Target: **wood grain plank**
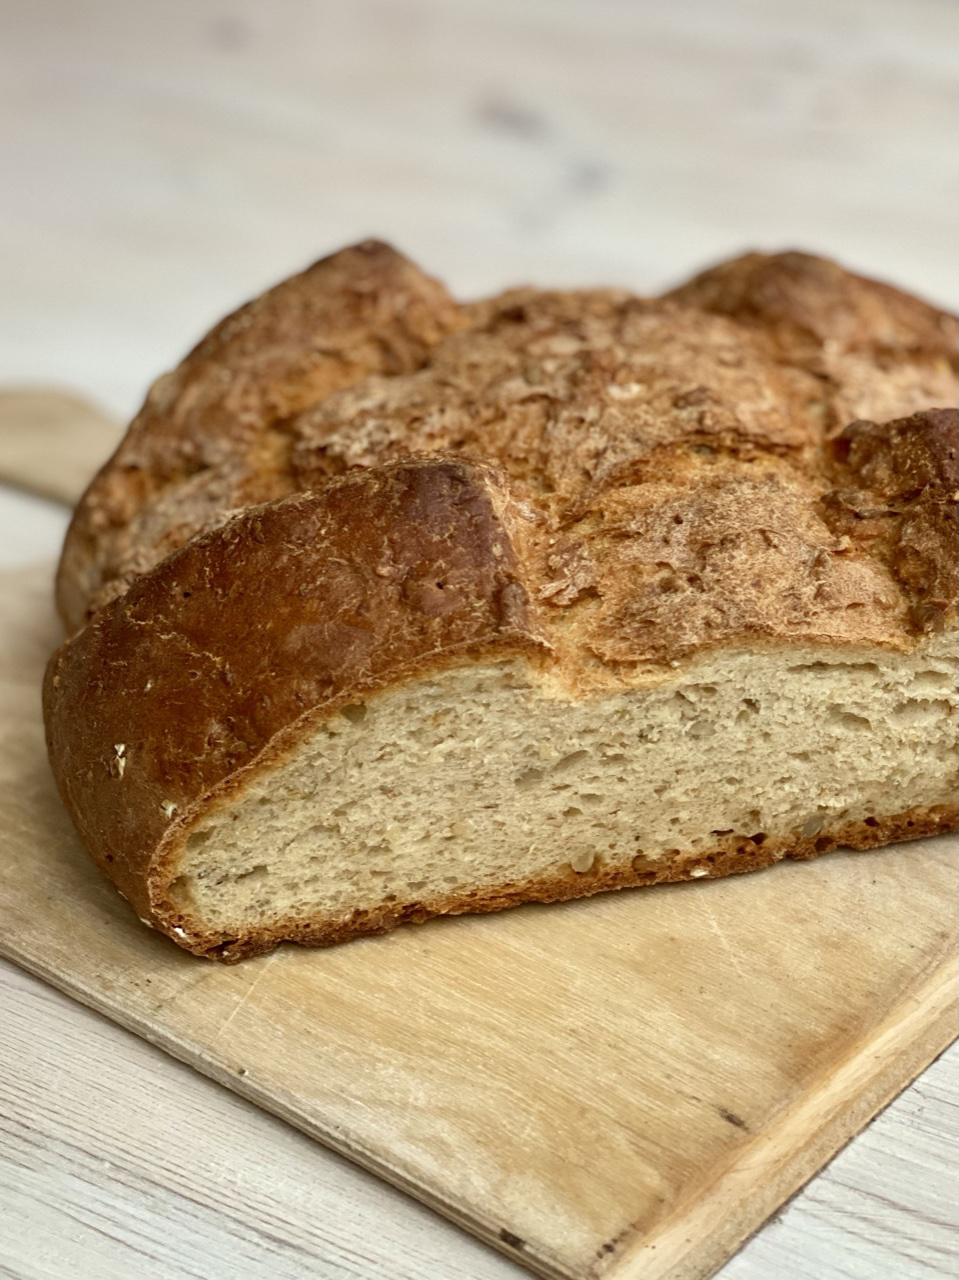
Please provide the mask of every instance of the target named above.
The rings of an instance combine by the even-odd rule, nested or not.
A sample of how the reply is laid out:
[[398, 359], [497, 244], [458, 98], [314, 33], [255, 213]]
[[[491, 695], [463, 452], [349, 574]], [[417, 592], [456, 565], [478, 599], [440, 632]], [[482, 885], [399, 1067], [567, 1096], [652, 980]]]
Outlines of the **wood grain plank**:
[[[86, 1275], [111, 1280], [225, 1280], [268, 1275], [273, 1280], [349, 1280], [374, 1276], [400, 1280], [455, 1276], [467, 1280], [516, 1280], [526, 1272], [478, 1243], [441, 1228], [432, 1212], [322, 1148], [294, 1129], [211, 1082], [19, 970], [0, 962], [0, 1147], [0, 1267], [7, 1263], [18, 1280], [55, 1280]], [[402, 1237], [405, 1249], [398, 1256], [394, 1241]]]
[[954, 956], [935, 969], [921, 986], [842, 1061], [759, 1136], [691, 1208], [681, 1209], [651, 1237], [637, 1241], [610, 1275], [619, 1280], [698, 1280], [713, 1273], [747, 1235], [820, 1167], [842, 1145], [954, 1039], [957, 966]]
[[[251, 1280], [266, 1273], [279, 1280], [516, 1280], [526, 1272], [441, 1220], [424, 1207], [113, 1023], [10, 964], [0, 961], [0, 1223], [0, 1274], [20, 1280], [63, 1280], [64, 1276], [149, 1280]], [[824, 1280], [860, 1280], [871, 1275], [910, 1280], [953, 1274], [956, 1259], [954, 1197], [955, 1112], [959, 1101], [959, 1048], [940, 1059], [722, 1269], [721, 1280]], [[25, 1160], [9, 1127], [26, 1119], [35, 1139]], [[160, 1234], [165, 1246], [161, 1262], [147, 1260], [140, 1243]], [[260, 1222], [269, 1233], [268, 1252], [261, 1252]]]

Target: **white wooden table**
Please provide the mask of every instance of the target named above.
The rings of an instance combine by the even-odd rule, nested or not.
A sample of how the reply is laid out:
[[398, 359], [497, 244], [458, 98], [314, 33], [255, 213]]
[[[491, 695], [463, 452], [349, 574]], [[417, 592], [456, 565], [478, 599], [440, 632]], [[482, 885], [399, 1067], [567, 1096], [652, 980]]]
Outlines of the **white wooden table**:
[[[944, 0], [687, 0], [671, 5], [625, 0], [171, 0], [148, 6], [116, 0], [4, 0], [0, 23], [0, 382], [70, 385], [128, 417], [148, 381], [229, 307], [318, 254], [370, 233], [391, 239], [466, 295], [514, 282], [617, 283], [652, 291], [712, 259], [751, 245], [810, 247], [954, 305], [959, 294], [954, 247], [959, 176], [953, 138], [956, 7]], [[525, 1273], [422, 1207], [13, 967], [0, 964], [0, 1275], [25, 1280], [226, 1280], [332, 1278], [505, 1280]], [[959, 1053], [951, 1050], [727, 1264], [723, 1280], [910, 1280], [956, 1273], [955, 1151]], [[0, 495], [0, 563], [15, 564], [56, 553], [66, 519], [60, 508], [7, 491]]]

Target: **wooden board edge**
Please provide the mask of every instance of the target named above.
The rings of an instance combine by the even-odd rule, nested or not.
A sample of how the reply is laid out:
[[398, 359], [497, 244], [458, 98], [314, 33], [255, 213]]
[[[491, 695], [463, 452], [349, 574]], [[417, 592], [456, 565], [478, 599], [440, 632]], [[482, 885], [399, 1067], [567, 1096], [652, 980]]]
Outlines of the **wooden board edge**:
[[[768, 1218], [828, 1162], [957, 1038], [956, 991], [959, 980], [959, 958], [953, 955], [946, 958], [890, 1015], [851, 1050], [844, 1062], [783, 1113], [775, 1123], [739, 1152], [735, 1160], [705, 1193], [698, 1189], [696, 1198], [658, 1225], [654, 1232], [642, 1238], [627, 1238], [615, 1255], [595, 1267], [592, 1275], [603, 1280], [708, 1280]], [[757, 1188], [756, 1165], [765, 1165], [761, 1188]]]
[[[71, 509], [76, 505], [99, 468], [115, 450], [124, 434], [124, 424], [83, 393], [56, 384], [0, 383], [0, 484]], [[26, 429], [35, 443], [25, 451], [21, 445]]]
[[0, 484], [10, 489], [42, 499], [69, 512], [76, 504], [83, 491], [68, 483], [62, 485], [54, 481], [50, 481], [24, 474], [0, 464]]
[[[227, 1064], [211, 1057], [201, 1048], [169, 1032], [158, 1031], [143, 1018], [111, 1002], [109, 996], [50, 968], [40, 959], [10, 945], [9, 941], [0, 939], [0, 956], [98, 1014], [149, 1043], [266, 1112], [289, 1124], [312, 1139], [433, 1210], [450, 1222], [545, 1280], [580, 1280], [568, 1270], [532, 1253], [512, 1247], [500, 1234], [500, 1224], [484, 1222], [466, 1205], [443, 1199], [399, 1168], [391, 1165], [380, 1156], [352, 1144], [341, 1135], [313, 1124], [281, 1099], [257, 1087], [255, 1080], [240, 1075]], [[199, 964], [211, 963], [198, 959]]]

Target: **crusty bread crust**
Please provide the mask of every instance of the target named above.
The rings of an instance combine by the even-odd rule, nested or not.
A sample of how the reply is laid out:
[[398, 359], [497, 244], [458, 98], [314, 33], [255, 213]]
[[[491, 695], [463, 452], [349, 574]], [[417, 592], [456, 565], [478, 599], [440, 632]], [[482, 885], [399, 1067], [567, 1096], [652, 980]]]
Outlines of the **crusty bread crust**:
[[[438, 283], [386, 245], [368, 241], [324, 259], [225, 318], [172, 373], [157, 380], [123, 441], [79, 502], [64, 548], [57, 584], [58, 602], [69, 631], [181, 545], [247, 507], [309, 488], [355, 466], [372, 466], [409, 453], [458, 452], [499, 464], [556, 529], [604, 515], [604, 499], [623, 489], [631, 509], [641, 486], [665, 482], [685, 502], [687, 487], [729, 469], [743, 481], [756, 471], [760, 492], [731, 494], [730, 503], [779, 502], [778, 487], [821, 476], [821, 442], [857, 418], [883, 422], [956, 401], [957, 319], [913, 297], [807, 254], [749, 255], [721, 265], [660, 299], [642, 299], [618, 290], [547, 292], [524, 289], [469, 306], [458, 306]], [[579, 555], [576, 540], [554, 553], [554, 582]]]
[[224, 318], [187, 356], [177, 369], [157, 379], [123, 440], [79, 501], [66, 539], [57, 578], [57, 601], [68, 631], [77, 629], [95, 606], [106, 602], [192, 537], [221, 523], [227, 514], [298, 491], [287, 464], [292, 443], [289, 424], [303, 411], [334, 391], [373, 374], [399, 375], [419, 368], [432, 346], [463, 323], [461, 312], [442, 286], [384, 243], [365, 241], [317, 262]]
[[898, 291], [804, 254], [751, 255], [716, 268], [657, 301], [609, 290], [562, 293], [521, 290], [464, 307], [390, 248], [370, 242], [332, 256], [229, 317], [153, 390], [125, 440], [80, 500], [57, 575], [60, 606], [73, 638], [51, 659], [43, 693], [49, 753], [61, 793], [87, 848], [141, 916], [193, 950], [227, 960], [263, 951], [285, 938], [320, 945], [430, 915], [568, 898], [629, 885], [732, 873], [846, 844], [859, 849], [954, 827], [955, 808], [915, 809], [757, 843], [720, 840], [706, 859], [678, 850], [650, 865], [601, 865], [477, 892], [384, 906], [335, 925], [288, 919], [226, 941], [183, 913], [168, 893], [183, 835], [208, 805], [291, 752], [313, 726], [364, 696], [461, 664], [523, 656], [554, 695], [569, 699], [656, 685], [704, 651], [801, 645], [907, 654], [956, 615], [957, 411], [935, 407], [956, 399], [955, 319]]
[[538, 653], [547, 647], [531, 618], [510, 533], [518, 522], [502, 478], [487, 467], [455, 458], [399, 463], [343, 477], [319, 491], [256, 507], [177, 552], [100, 613], [52, 657], [43, 690], [48, 748], [62, 796], [80, 834], [100, 866], [144, 918], [157, 919], [157, 892], [175, 839], [218, 787], [241, 785], [246, 773], [281, 755], [316, 720], [385, 686], [466, 661]]

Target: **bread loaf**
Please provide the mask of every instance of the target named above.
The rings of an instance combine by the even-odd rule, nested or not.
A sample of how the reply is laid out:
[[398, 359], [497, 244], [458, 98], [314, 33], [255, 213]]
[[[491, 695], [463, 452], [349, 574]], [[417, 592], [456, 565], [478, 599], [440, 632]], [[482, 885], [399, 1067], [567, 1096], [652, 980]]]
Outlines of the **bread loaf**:
[[291, 941], [320, 946], [430, 916], [565, 899], [620, 887], [729, 874], [846, 845], [859, 849], [955, 828], [957, 412], [956, 319], [907, 295], [805, 254], [751, 255], [717, 267], [657, 300], [613, 290], [552, 292], [524, 289], [463, 306], [389, 247], [367, 242], [323, 261], [227, 318], [152, 392], [119, 448], [76, 509], [58, 573], [58, 600], [70, 637], [50, 661], [43, 693], [50, 759], [65, 802], [90, 853], [144, 920], [196, 953], [231, 961]]

